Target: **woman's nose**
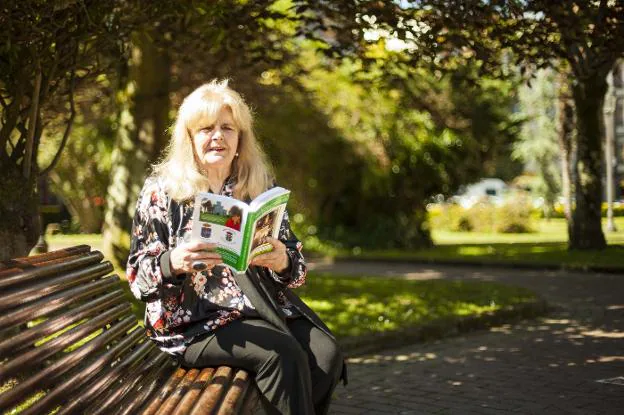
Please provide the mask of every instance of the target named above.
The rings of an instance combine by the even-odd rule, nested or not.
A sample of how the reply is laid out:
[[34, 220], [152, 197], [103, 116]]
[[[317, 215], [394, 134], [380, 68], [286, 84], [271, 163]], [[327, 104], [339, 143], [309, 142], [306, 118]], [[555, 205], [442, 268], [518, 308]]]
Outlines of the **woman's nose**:
[[220, 128], [216, 128], [213, 133], [211, 137], [211, 140], [218, 140], [223, 138], [223, 134], [221, 129]]

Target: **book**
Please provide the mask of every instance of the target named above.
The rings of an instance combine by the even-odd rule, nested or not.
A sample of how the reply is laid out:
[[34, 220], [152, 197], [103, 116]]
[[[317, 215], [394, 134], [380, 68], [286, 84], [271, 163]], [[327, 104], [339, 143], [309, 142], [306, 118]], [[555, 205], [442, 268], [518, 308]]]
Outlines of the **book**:
[[272, 245], [264, 240], [268, 237], [277, 238], [288, 200], [290, 195], [290, 191], [281, 187], [273, 187], [258, 196], [248, 204], [242, 201], [226, 196], [203, 192], [198, 194], [195, 199], [191, 239], [217, 244], [216, 251], [221, 254], [224, 264], [237, 272], [242, 272], [246, 271], [251, 261], [255, 256], [272, 250]]

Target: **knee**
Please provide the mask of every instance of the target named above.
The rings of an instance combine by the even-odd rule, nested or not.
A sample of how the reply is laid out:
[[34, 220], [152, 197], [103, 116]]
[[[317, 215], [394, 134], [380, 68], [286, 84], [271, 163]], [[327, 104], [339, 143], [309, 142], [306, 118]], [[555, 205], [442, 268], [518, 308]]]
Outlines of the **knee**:
[[276, 343], [274, 348], [269, 351], [267, 362], [275, 366], [279, 366], [284, 370], [298, 372], [302, 370], [307, 370], [308, 366], [308, 358], [307, 354], [298, 342], [290, 336], [284, 336], [279, 343]]
[[316, 356], [318, 367], [332, 379], [337, 382], [342, 372], [344, 357], [337, 344], [333, 339], [327, 337], [323, 345], [321, 356]]
[[344, 362], [344, 355], [340, 350], [336, 342], [332, 342], [334, 346], [331, 357], [331, 373], [336, 383], [342, 374]]

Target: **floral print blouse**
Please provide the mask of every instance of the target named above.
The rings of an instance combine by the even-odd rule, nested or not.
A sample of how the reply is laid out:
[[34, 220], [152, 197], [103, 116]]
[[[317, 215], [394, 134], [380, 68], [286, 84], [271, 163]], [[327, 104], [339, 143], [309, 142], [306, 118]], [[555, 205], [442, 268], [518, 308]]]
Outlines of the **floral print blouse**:
[[[131, 246], [126, 272], [133, 295], [146, 303], [145, 318], [146, 333], [163, 351], [175, 355], [182, 355], [194, 338], [214, 330], [244, 316], [258, 317], [256, 310], [234, 280], [231, 270], [224, 266], [216, 266], [210, 270], [185, 274], [174, 275], [170, 268], [169, 258], [170, 252], [177, 244], [190, 240], [192, 225], [193, 201], [176, 202], [167, 195], [162, 180], [156, 177], [150, 177], [146, 181], [138, 199], [133, 223]], [[287, 212], [282, 223], [278, 237], [286, 246], [291, 265], [283, 274], [271, 273], [274, 279], [284, 287], [295, 288], [305, 283], [307, 267], [301, 252], [302, 245], [290, 229]], [[279, 290], [275, 300], [287, 317], [300, 315], [298, 311]], [[236, 179], [228, 178], [219, 194], [232, 197]]]

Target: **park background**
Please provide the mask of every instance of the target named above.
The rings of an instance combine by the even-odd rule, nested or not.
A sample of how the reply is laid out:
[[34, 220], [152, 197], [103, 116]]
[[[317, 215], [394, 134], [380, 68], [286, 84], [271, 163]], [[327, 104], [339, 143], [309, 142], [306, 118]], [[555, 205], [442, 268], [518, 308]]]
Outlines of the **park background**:
[[[130, 230], [136, 199], [152, 163], [159, 159], [180, 102], [194, 88], [214, 78], [227, 78], [255, 110], [258, 138], [272, 161], [279, 183], [293, 191], [289, 208], [293, 227], [311, 258], [448, 262], [621, 270], [622, 231], [622, 169], [624, 107], [622, 103], [624, 35], [624, 7], [620, 2], [352, 1], [183, 1], [80, 1], [46, 2], [9, 0], [0, 12], [0, 176], [0, 260], [26, 255], [33, 249], [52, 249], [84, 243], [104, 252], [122, 274], [130, 243]], [[309, 280], [304, 296], [344, 339], [448, 318], [479, 315], [537, 300], [526, 290], [486, 283], [399, 281], [320, 275]], [[498, 178], [507, 184], [503, 192], [489, 190], [472, 200], [460, 193], [484, 178]]]

